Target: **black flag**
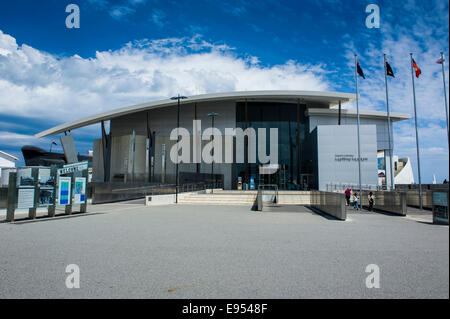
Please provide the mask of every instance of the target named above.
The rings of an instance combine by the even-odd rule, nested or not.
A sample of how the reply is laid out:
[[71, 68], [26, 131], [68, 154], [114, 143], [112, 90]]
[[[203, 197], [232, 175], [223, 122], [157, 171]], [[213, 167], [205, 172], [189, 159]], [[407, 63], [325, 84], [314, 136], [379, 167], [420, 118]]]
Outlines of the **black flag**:
[[386, 75], [390, 76], [395, 78], [393, 71], [390, 65], [386, 59]]
[[365, 78], [362, 68], [360, 66], [359, 61], [357, 61], [357, 72], [364, 80]]

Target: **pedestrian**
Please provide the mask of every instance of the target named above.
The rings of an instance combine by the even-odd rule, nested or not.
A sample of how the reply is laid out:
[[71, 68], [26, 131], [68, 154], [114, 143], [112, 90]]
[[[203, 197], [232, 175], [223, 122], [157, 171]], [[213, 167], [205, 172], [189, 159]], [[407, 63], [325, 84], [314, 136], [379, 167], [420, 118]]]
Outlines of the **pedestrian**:
[[347, 206], [351, 206], [350, 205], [351, 189], [347, 187], [346, 191], [345, 189], [345, 194], [346, 204]]
[[358, 210], [358, 193], [355, 192], [353, 196], [353, 208], [357, 210]]
[[374, 203], [374, 196], [372, 192], [370, 192], [368, 196], [369, 207], [369, 211], [373, 211]]

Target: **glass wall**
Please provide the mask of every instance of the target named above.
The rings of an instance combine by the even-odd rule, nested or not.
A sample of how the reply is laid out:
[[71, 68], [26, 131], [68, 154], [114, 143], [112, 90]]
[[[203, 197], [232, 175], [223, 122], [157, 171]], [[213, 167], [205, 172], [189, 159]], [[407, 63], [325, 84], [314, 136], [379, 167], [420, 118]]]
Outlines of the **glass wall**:
[[[247, 102], [247, 127], [253, 127], [257, 133], [258, 128], [266, 128], [266, 149], [268, 154], [270, 149], [269, 142], [269, 136], [270, 128], [278, 128], [278, 164], [280, 164], [280, 170], [275, 174], [263, 177], [258, 174], [260, 162], [257, 155], [257, 163], [248, 163], [248, 179], [253, 178], [256, 188], [259, 183], [272, 184], [277, 184], [280, 189], [301, 189], [300, 182], [297, 181], [297, 167], [298, 163], [297, 156], [297, 104], [262, 102]], [[306, 151], [301, 147], [304, 142], [309, 130], [308, 126], [308, 122], [305, 117], [305, 105], [300, 105], [300, 159]], [[239, 102], [236, 106], [236, 125], [244, 130], [246, 126], [245, 119], [245, 102]], [[237, 163], [235, 166], [235, 171], [234, 182], [240, 176], [245, 183], [246, 165]], [[301, 166], [299, 179], [302, 180], [304, 173]], [[232, 187], [236, 189], [236, 181]]]

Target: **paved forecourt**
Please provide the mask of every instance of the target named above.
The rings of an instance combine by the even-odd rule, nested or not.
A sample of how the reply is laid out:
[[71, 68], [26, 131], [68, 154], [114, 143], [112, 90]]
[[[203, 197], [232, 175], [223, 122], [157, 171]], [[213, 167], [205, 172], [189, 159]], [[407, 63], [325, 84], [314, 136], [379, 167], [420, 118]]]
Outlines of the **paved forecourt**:
[[[297, 212], [291, 207], [285, 211], [255, 212], [244, 206], [175, 205], [152, 207], [145, 207], [141, 201], [89, 206], [91, 213], [51, 219], [39, 219], [30, 222], [0, 223], [0, 298], [274, 298], [449, 298], [449, 239], [448, 226], [437, 226], [424, 221], [375, 213], [363, 213], [349, 212], [348, 221], [340, 221], [302, 209]], [[377, 264], [380, 269], [380, 288], [366, 289], [365, 280], [368, 275], [364, 270], [368, 264]], [[80, 289], [66, 289], [66, 267], [70, 263], [80, 267]]]

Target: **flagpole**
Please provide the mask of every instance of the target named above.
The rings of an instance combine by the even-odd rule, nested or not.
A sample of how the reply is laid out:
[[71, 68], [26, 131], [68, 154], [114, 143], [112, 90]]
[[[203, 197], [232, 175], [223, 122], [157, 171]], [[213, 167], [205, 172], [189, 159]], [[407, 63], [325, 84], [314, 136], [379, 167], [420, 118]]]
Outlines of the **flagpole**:
[[394, 178], [393, 159], [393, 149], [391, 141], [391, 128], [390, 111], [389, 107], [388, 88], [387, 79], [386, 58], [386, 54], [383, 54], [384, 60], [385, 85], [386, 91], [386, 102], [387, 114], [388, 142], [389, 151], [390, 165], [390, 172], [391, 188], [392, 192], [395, 188]]
[[359, 195], [360, 197], [359, 202], [360, 208], [362, 211], [362, 196], [361, 175], [361, 166], [360, 145], [360, 124], [359, 105], [358, 96], [359, 96], [358, 92], [358, 88], [357, 67], [357, 56], [355, 53], [355, 71], [356, 91], [356, 96], [357, 116], [357, 130], [358, 150], [358, 160], [359, 180]]
[[422, 201], [422, 192], [421, 175], [420, 164], [419, 145], [418, 134], [417, 117], [416, 104], [415, 87], [413, 65], [413, 60], [412, 53], [410, 53], [411, 63], [411, 73], [412, 77], [413, 95], [414, 106], [415, 124], [416, 145], [417, 159], [418, 169], [419, 189], [419, 200], [420, 210], [424, 209], [423, 208]]
[[447, 133], [449, 149], [450, 151], [450, 140], [449, 121], [448, 112], [447, 95], [445, 77], [444, 54], [445, 53], [441, 52], [442, 69], [443, 79], [444, 95], [445, 105], [446, 121], [447, 129]]

